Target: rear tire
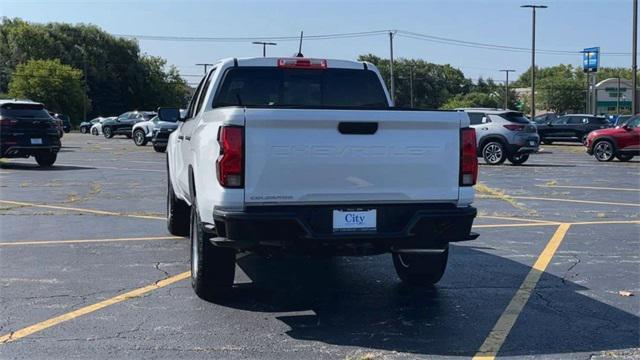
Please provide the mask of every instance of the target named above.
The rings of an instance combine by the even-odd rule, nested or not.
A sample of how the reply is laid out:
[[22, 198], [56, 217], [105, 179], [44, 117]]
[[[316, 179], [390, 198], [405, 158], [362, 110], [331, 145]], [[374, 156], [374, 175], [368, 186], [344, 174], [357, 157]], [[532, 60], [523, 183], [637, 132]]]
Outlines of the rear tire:
[[113, 130], [109, 127], [104, 127], [102, 130], [104, 137], [109, 139], [114, 137]]
[[202, 229], [199, 215], [197, 210], [197, 206], [193, 206], [191, 210], [191, 224], [190, 228], [191, 252], [191, 278], [192, 286], [196, 294], [201, 298], [208, 301], [212, 301], [220, 299], [229, 294], [233, 286], [235, 273], [235, 260], [236, 252], [234, 249], [215, 246], [210, 242], [209, 238]]
[[80, 127], [80, 131], [82, 134], [86, 134], [88, 131], [88, 129], [87, 128], [83, 126], [84, 127]]
[[525, 163], [529, 158], [529, 154], [517, 154], [515, 155], [509, 156], [508, 159], [512, 164], [513, 165], [521, 165]]
[[634, 156], [635, 155], [623, 154], [619, 154], [615, 156], [619, 161], [624, 162], [630, 161]]
[[179, 236], [188, 236], [189, 234], [190, 208], [188, 204], [175, 196], [172, 185], [171, 180], [167, 171], [168, 180], [167, 181], [168, 186], [167, 189], [167, 229], [172, 235]]
[[141, 129], [138, 129], [134, 131], [133, 136], [134, 143], [138, 146], [144, 146], [147, 144], [148, 140], [146, 137], [145, 131]]
[[155, 145], [154, 143], [153, 147], [156, 152], [163, 153], [166, 151], [166, 145]]
[[441, 279], [445, 272], [448, 260], [449, 247], [447, 243], [444, 252], [437, 254], [404, 254], [394, 253], [392, 254], [394, 266], [398, 276], [402, 281], [411, 285], [424, 286], [429, 286], [435, 284]]
[[94, 127], [91, 131], [92, 135], [96, 136], [100, 135], [98, 133], [98, 130], [95, 128]]
[[497, 165], [501, 164], [507, 159], [505, 147], [500, 141], [489, 141], [485, 143], [482, 149], [482, 154], [486, 164], [493, 165]]
[[43, 152], [35, 155], [36, 162], [37, 162], [39, 166], [44, 167], [48, 167], [52, 166], [55, 162], [57, 158], [57, 154], [56, 153], [48, 152]]
[[607, 162], [613, 160], [615, 151], [614, 150], [614, 146], [612, 142], [608, 140], [601, 140], [596, 142], [593, 147], [593, 151], [595, 158], [599, 161], [603, 162]]

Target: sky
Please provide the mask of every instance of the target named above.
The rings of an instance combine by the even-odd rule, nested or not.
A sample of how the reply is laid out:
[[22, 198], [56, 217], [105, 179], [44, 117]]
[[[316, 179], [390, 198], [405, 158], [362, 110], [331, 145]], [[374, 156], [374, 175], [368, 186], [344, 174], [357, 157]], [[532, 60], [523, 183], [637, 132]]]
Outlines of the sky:
[[[302, 29], [306, 35], [364, 32], [380, 30], [400, 30], [466, 41], [527, 48], [531, 47], [531, 10], [519, 8], [522, 4], [535, 3], [549, 7], [537, 11], [537, 49], [579, 51], [587, 47], [598, 46], [602, 48], [601, 66], [631, 67], [631, 55], [616, 56], [605, 53], [631, 53], [632, 0], [505, 0], [337, 1], [330, 0], [292, 1], [179, 1], [157, 0], [119, 1], [60, 1], [0, 0], [0, 16], [15, 17], [36, 23], [58, 22], [95, 24], [111, 34], [187, 37], [258, 37], [297, 36]], [[394, 58], [421, 58], [430, 62], [451, 65], [462, 70], [468, 78], [490, 77], [499, 80], [505, 78], [499, 69], [514, 69], [511, 79], [518, 76], [530, 66], [531, 57], [528, 51], [514, 52], [455, 45], [415, 39], [396, 35], [394, 39]], [[230, 42], [176, 41], [138, 39], [141, 50], [148, 54], [165, 58], [169, 64], [175, 65], [189, 82], [197, 82], [203, 69], [195, 63], [210, 63], [222, 58], [262, 56], [262, 47], [248, 41]], [[303, 54], [308, 57], [354, 59], [361, 54], [369, 53], [389, 58], [389, 35], [382, 33], [364, 37], [324, 40], [306, 40], [303, 45]], [[549, 66], [561, 63], [581, 66], [581, 54], [551, 54], [539, 53], [536, 59], [538, 66]], [[278, 45], [267, 49], [269, 56], [290, 56], [297, 52], [297, 41], [277, 41]]]

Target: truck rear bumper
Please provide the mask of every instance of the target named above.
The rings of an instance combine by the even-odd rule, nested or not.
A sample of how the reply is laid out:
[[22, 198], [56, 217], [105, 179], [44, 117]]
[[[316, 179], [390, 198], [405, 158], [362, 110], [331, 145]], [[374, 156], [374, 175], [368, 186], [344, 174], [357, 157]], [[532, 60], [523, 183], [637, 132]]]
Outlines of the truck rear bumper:
[[[362, 254], [382, 253], [390, 251], [439, 249], [448, 243], [475, 239], [479, 235], [471, 233], [471, 227], [477, 212], [473, 206], [459, 208], [451, 204], [425, 204], [385, 205], [330, 206], [326, 205], [308, 206], [271, 206], [251, 207], [242, 212], [232, 212], [217, 210], [213, 212], [214, 224], [205, 224], [204, 230], [212, 235], [211, 241], [216, 245], [230, 247], [240, 250], [283, 250], [300, 253], [353, 255]], [[334, 232], [332, 219], [333, 209], [377, 209], [377, 227], [376, 231], [358, 232]]]

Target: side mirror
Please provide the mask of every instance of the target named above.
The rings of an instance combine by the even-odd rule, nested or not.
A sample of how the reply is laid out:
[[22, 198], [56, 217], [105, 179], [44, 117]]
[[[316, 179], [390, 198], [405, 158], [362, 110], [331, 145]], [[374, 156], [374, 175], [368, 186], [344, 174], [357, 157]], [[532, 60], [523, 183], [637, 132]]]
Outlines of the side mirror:
[[628, 123], [625, 123], [625, 124], [621, 126], [621, 128], [627, 131], [633, 130], [628, 126]]
[[162, 107], [157, 109], [157, 113], [158, 119], [161, 121], [170, 122], [174, 122], [181, 121], [182, 119], [180, 115], [180, 112], [178, 108]]

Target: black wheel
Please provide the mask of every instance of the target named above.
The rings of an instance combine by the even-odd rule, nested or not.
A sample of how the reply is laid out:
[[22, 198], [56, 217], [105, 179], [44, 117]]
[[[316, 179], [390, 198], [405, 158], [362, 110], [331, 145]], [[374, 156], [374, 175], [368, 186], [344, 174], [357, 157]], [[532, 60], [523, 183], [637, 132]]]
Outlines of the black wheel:
[[211, 301], [222, 298], [230, 293], [233, 285], [235, 273], [235, 258], [236, 252], [234, 249], [215, 246], [209, 240], [209, 236], [206, 235], [202, 229], [199, 215], [197, 210], [197, 206], [193, 206], [191, 210], [190, 232], [191, 248], [191, 278], [192, 286], [198, 296], [204, 300]]
[[546, 145], [552, 145], [553, 143], [553, 141], [549, 140], [542, 140], [542, 143]]
[[619, 154], [615, 156], [619, 161], [624, 162], [630, 161], [634, 156], [635, 155], [623, 154]]
[[422, 286], [436, 284], [442, 277], [446, 269], [449, 249], [448, 244], [442, 253], [401, 254], [396, 252], [392, 254], [394, 266], [399, 277], [402, 281], [412, 285], [417, 285]]
[[138, 146], [144, 146], [147, 144], [148, 140], [146, 137], [145, 131], [141, 129], [138, 129], [134, 131], [133, 136], [134, 143]]
[[490, 141], [485, 143], [482, 149], [482, 154], [484, 159], [487, 164], [492, 165], [498, 165], [503, 163], [507, 159], [505, 148], [501, 142], [497, 141]]
[[113, 135], [113, 130], [109, 127], [103, 127], [102, 131], [105, 138], [109, 138], [107, 139], [113, 138], [114, 134]]
[[83, 127], [80, 127], [80, 131], [82, 134], [86, 134], [88, 131], [88, 130], [85, 126], [81, 126]]
[[52, 152], [43, 152], [35, 155], [36, 162], [37, 162], [39, 166], [44, 167], [48, 167], [52, 166], [55, 162], [57, 158], [57, 154]]
[[521, 165], [525, 163], [528, 159], [529, 158], [529, 154], [514, 154], [516, 155], [509, 156], [508, 159], [513, 165]]
[[156, 152], [158, 152], [162, 153], [166, 151], [166, 145], [158, 145], [154, 144], [153, 147]]
[[177, 198], [173, 190], [172, 184], [167, 171], [167, 175], [168, 179], [167, 184], [167, 229], [172, 235], [179, 236], [185, 236], [189, 235], [190, 208], [187, 203]]
[[92, 135], [98, 136], [99, 134], [98, 135], [98, 130], [96, 128], [92, 128], [91, 131]]
[[585, 146], [586, 146], [587, 142], [587, 140], [588, 134], [584, 134], [581, 139], [582, 144]]
[[608, 140], [601, 140], [597, 142], [593, 147], [593, 151], [595, 158], [599, 161], [603, 162], [607, 162], [613, 160], [615, 151], [614, 150], [614, 146], [612, 142]]

